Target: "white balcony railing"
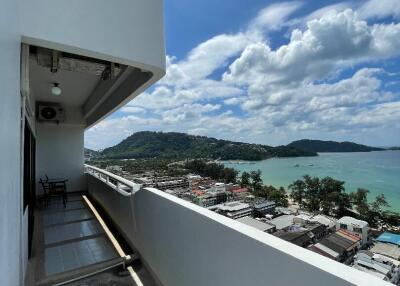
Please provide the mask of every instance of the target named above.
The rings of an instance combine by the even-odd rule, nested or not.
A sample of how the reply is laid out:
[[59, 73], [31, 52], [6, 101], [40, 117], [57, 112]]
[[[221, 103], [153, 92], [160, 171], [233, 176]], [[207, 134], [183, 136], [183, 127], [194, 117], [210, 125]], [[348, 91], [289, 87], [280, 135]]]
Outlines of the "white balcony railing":
[[[126, 241], [141, 257], [142, 262], [149, 268], [157, 281], [166, 286], [187, 285], [195, 286], [212, 285], [228, 285], [232, 286], [253, 285], [276, 285], [339, 286], [387, 286], [391, 284], [373, 276], [355, 269], [243, 224], [156, 189], [152, 188], [139, 188], [136, 184], [97, 168], [86, 165], [88, 176], [88, 191], [90, 196], [102, 207]], [[105, 175], [137, 190], [136, 195], [119, 196], [109, 188], [116, 189], [115, 185], [108, 184]]]
[[125, 179], [117, 175], [111, 173], [105, 170], [92, 166], [85, 164], [85, 173], [89, 174], [97, 178], [105, 183], [119, 193], [124, 196], [130, 196], [141, 189], [141, 185]]

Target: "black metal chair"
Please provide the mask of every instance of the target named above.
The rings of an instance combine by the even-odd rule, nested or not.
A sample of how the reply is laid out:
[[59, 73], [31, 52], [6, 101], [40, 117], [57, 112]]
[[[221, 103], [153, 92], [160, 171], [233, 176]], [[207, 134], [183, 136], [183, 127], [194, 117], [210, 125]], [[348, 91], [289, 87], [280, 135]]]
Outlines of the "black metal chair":
[[45, 174], [46, 179], [40, 179], [39, 182], [42, 186], [45, 204], [45, 206], [48, 206], [48, 203], [52, 196], [53, 197], [62, 197], [64, 207], [66, 207], [66, 204], [68, 200], [67, 193], [66, 182], [69, 180], [65, 179], [51, 179], [46, 175]]

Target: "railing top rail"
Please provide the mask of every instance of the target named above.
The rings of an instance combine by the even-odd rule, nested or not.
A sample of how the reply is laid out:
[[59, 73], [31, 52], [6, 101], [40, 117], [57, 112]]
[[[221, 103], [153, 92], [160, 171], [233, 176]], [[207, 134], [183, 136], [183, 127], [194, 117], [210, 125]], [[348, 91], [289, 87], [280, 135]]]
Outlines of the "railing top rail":
[[[135, 183], [124, 178], [97, 167], [86, 164], [84, 166], [86, 170], [89, 170], [97, 172], [97, 173], [105, 175], [105, 176], [114, 180], [118, 182], [116, 186], [112, 186], [117, 192], [124, 196], [130, 196], [141, 189], [142, 185]], [[128, 191], [121, 189], [120, 184], [121, 184], [129, 188], [130, 190]], [[100, 178], [94, 174], [90, 172], [86, 172], [89, 174], [97, 178]], [[107, 178], [106, 183], [110, 184], [111, 185]]]

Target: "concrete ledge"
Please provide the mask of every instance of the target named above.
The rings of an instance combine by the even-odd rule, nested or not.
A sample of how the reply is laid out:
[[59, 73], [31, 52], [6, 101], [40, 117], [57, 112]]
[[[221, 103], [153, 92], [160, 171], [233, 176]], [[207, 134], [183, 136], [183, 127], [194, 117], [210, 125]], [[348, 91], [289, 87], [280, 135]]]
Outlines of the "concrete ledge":
[[88, 192], [108, 211], [111, 218], [124, 233], [128, 240], [140, 254], [163, 285], [233, 285], [306, 285], [310, 286], [363, 285], [381, 286], [390, 284], [375, 277], [354, 269], [263, 232], [153, 188], [142, 189], [130, 197], [124, 197], [116, 193], [104, 183], [92, 182], [96, 179], [90, 179]]

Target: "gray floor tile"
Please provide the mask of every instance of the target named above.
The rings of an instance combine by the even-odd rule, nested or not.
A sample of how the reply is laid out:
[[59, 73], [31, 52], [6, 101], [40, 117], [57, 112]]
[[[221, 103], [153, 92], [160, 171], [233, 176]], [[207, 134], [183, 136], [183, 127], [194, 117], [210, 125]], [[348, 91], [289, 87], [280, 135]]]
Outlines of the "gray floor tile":
[[[46, 274], [50, 275], [78, 268], [117, 257], [117, 255], [110, 242], [104, 236], [96, 238], [88, 239], [76, 242], [61, 245], [53, 247], [49, 247], [45, 249], [45, 264]], [[100, 245], [100, 249], [96, 247]]]
[[44, 210], [44, 212], [45, 214], [56, 211], [62, 211], [67, 210], [84, 208], [85, 207], [83, 202], [80, 200], [78, 201], [68, 201], [65, 208], [64, 207], [61, 201], [57, 201], [53, 203], [51, 202]]
[[73, 223], [68, 224], [51, 226], [44, 228], [44, 239], [46, 245], [50, 244], [83, 237], [98, 234], [103, 232], [101, 227], [95, 219], [91, 220]]
[[67, 210], [64, 212], [51, 212], [44, 214], [43, 218], [43, 222], [44, 226], [48, 226], [50, 225], [66, 223], [68, 222], [82, 220], [91, 218], [94, 216], [86, 209], [81, 209], [77, 210]]

